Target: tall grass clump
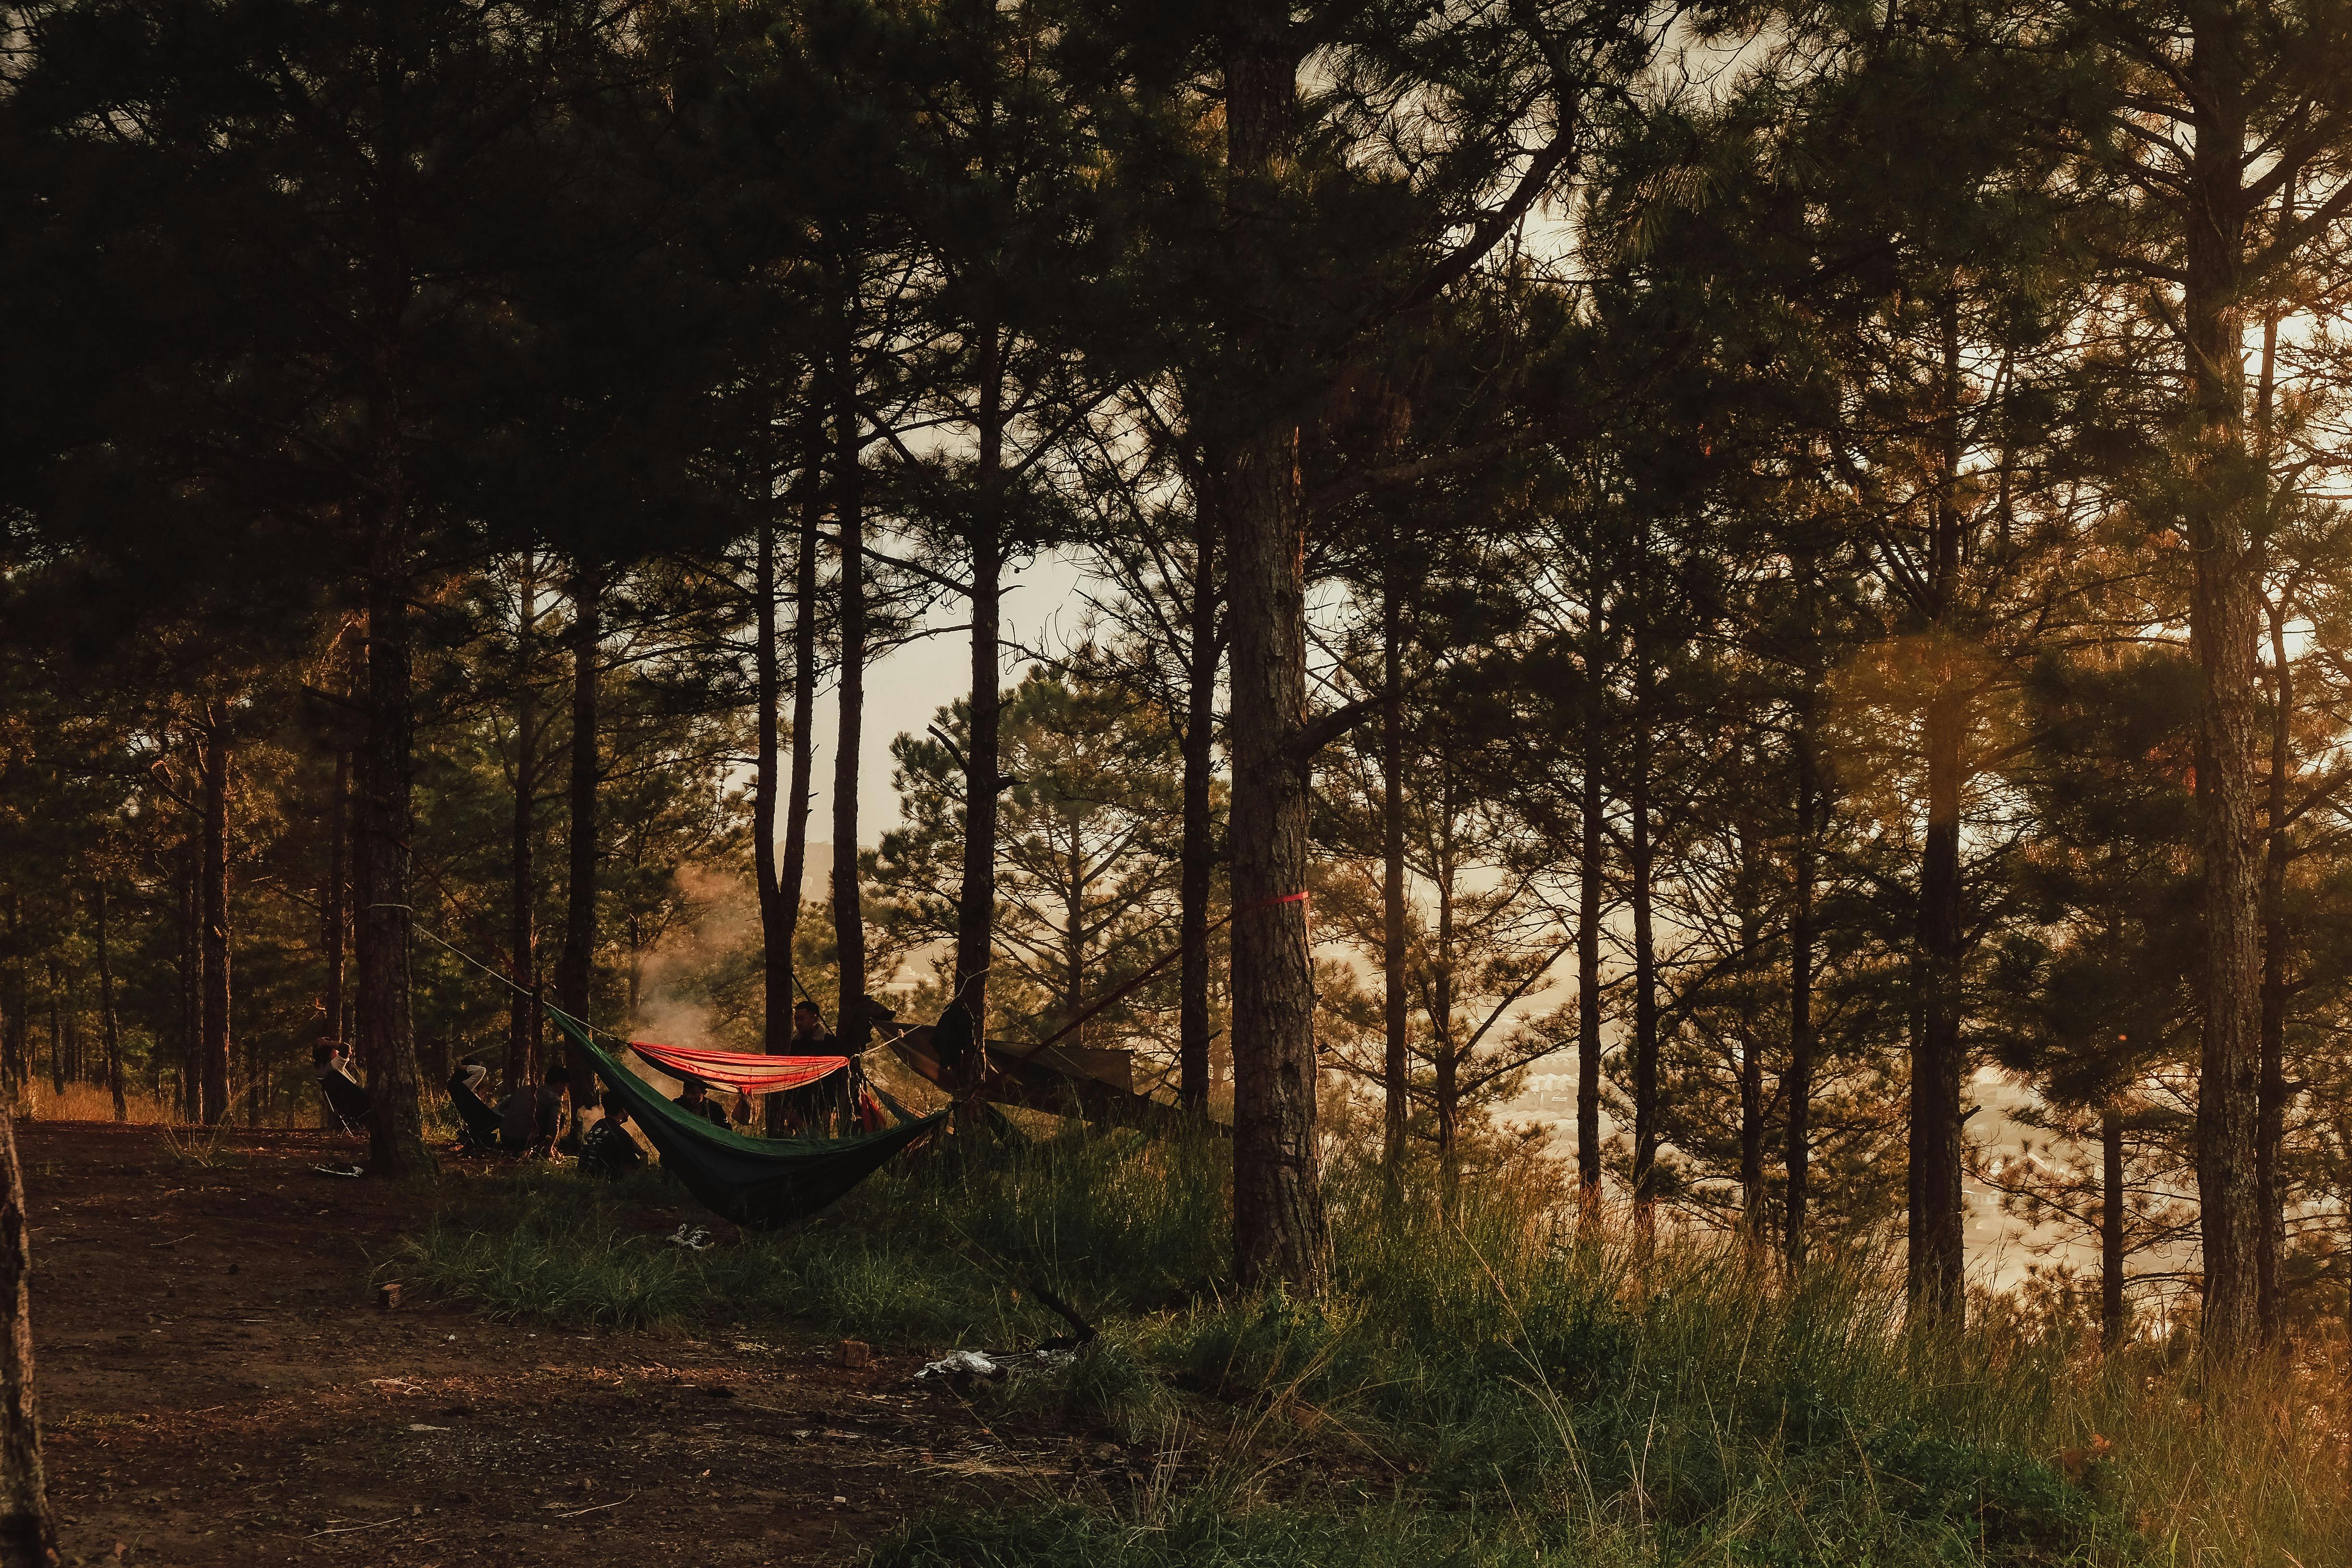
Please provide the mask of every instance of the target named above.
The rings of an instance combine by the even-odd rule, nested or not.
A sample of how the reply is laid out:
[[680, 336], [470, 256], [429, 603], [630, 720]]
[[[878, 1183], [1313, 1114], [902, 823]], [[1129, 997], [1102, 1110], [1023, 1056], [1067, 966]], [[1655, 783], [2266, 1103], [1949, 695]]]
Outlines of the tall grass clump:
[[621, 1323], [761, 1315], [919, 1346], [1013, 1345], [1063, 1327], [1036, 1300], [1041, 1285], [1099, 1324], [1103, 1336], [1063, 1374], [1016, 1380], [1003, 1414], [1110, 1433], [1152, 1450], [1152, 1479], [1128, 1491], [914, 1521], [877, 1552], [889, 1564], [1537, 1563], [2352, 1564], [2342, 1432], [2344, 1357], [2333, 1342], [2221, 1373], [2176, 1343], [2145, 1342], [2105, 1354], [2078, 1329], [1999, 1297], [1974, 1301], [1966, 1323], [1907, 1321], [1897, 1258], [1864, 1244], [1832, 1252], [1795, 1281], [1740, 1238], [1664, 1227], [1647, 1238], [1617, 1223], [1582, 1225], [1541, 1160], [1444, 1188], [1425, 1173], [1395, 1195], [1376, 1171], [1341, 1162], [1330, 1172], [1334, 1288], [1318, 1299], [1236, 1289], [1230, 1272], [1226, 1147], [1075, 1133], [1042, 1142], [901, 1161], [811, 1225], [691, 1256], [660, 1245], [659, 1232], [692, 1210], [658, 1173], [609, 1188], [551, 1172], [487, 1180], [415, 1243], [412, 1276], [502, 1312]]
[[[1130, 1315], [1181, 1306], [1213, 1289], [1229, 1269], [1228, 1146], [1210, 1140], [1150, 1140], [1124, 1130], [1097, 1137], [1075, 1131], [1046, 1140], [985, 1146], [977, 1152], [898, 1163], [869, 1180], [833, 1210], [801, 1230], [744, 1250], [751, 1268], [771, 1268], [791, 1281], [785, 1304], [833, 1324], [887, 1334], [953, 1339], [979, 1328], [971, 1314], [985, 1304], [1021, 1299], [1023, 1321], [1040, 1321], [1033, 1289], [1043, 1285], [1092, 1318]], [[986, 1333], [1017, 1332], [1011, 1320]]]
[[[1224, 1146], [1119, 1132], [1098, 1138], [1081, 1133], [899, 1160], [811, 1222], [772, 1236], [745, 1232], [735, 1244], [695, 1254], [665, 1245], [664, 1226], [707, 1218], [658, 1168], [611, 1184], [581, 1177], [561, 1163], [455, 1171], [448, 1203], [403, 1252], [403, 1269], [420, 1283], [501, 1314], [644, 1327], [699, 1310], [737, 1319], [772, 1315], [885, 1339], [1003, 1344], [1066, 1328], [1036, 1296], [1040, 1285], [1089, 1316], [1113, 1317], [1179, 1306], [1214, 1288], [1227, 1267]], [[643, 1289], [645, 1258], [658, 1258], [667, 1283], [659, 1292]]]
[[[493, 1205], [463, 1206], [434, 1215], [421, 1235], [407, 1239], [385, 1268], [425, 1289], [471, 1301], [491, 1317], [638, 1329], [683, 1321], [699, 1312], [709, 1298], [696, 1256], [630, 1229], [575, 1176], [543, 1168], [499, 1185], [506, 1189]], [[635, 1184], [641, 1194], [661, 1194], [656, 1181], [640, 1177]]]

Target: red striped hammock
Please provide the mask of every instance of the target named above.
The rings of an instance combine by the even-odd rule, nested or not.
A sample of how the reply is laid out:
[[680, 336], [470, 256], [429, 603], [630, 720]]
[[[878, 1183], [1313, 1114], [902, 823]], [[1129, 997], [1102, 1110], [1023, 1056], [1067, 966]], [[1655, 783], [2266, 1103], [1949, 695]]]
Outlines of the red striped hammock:
[[846, 1068], [848, 1058], [844, 1056], [774, 1056], [719, 1051], [633, 1041], [629, 1048], [672, 1077], [692, 1077], [743, 1093], [762, 1094], [799, 1088]]

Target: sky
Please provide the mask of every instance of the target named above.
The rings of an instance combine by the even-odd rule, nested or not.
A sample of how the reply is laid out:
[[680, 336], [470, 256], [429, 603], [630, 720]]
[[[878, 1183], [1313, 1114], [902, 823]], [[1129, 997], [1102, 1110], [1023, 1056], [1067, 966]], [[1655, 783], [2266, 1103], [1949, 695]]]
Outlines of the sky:
[[[970, 641], [960, 600], [935, 608], [924, 625], [936, 634], [899, 646], [868, 666], [858, 802], [861, 846], [870, 847], [902, 820], [898, 795], [891, 783], [891, 743], [900, 733], [920, 733], [943, 707], [970, 691]], [[1075, 638], [1087, 614], [1080, 590], [1085, 576], [1075, 554], [1043, 555], [1009, 578], [1003, 610], [1004, 670], [1010, 684], [1031, 663], [1029, 650], [1059, 651]], [[837, 709], [830, 688], [818, 698], [812, 837], [824, 837], [831, 821], [834, 745], [837, 733]]]

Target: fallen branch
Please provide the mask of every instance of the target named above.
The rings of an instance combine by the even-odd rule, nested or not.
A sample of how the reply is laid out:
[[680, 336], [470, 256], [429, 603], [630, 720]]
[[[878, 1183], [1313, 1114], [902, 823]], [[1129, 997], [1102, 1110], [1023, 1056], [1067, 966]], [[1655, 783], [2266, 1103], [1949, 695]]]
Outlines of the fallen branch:
[[366, 1531], [414, 1517], [403, 1514], [365, 1524], [331, 1528], [316, 1531], [305, 1539], [315, 1539], [321, 1536]]
[[579, 1517], [588, 1513], [619, 1507], [633, 1500], [635, 1494], [632, 1493], [628, 1497], [607, 1503], [558, 1514], [557, 1517], [566, 1519]]

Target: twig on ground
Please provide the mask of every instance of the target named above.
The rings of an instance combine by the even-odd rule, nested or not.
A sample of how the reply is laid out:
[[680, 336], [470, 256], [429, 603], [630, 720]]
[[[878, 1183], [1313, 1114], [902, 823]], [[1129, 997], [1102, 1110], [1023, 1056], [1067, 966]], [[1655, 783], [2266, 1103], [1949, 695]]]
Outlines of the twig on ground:
[[414, 1517], [404, 1514], [393, 1516], [384, 1520], [364, 1524], [329, 1528], [316, 1531], [304, 1539], [315, 1539], [320, 1536], [361, 1531], [376, 1528]]
[[619, 1507], [633, 1500], [635, 1494], [632, 1493], [627, 1497], [614, 1501], [567, 1512], [561, 1513], [556, 1517], [568, 1519], [583, 1515], [589, 1513]]

